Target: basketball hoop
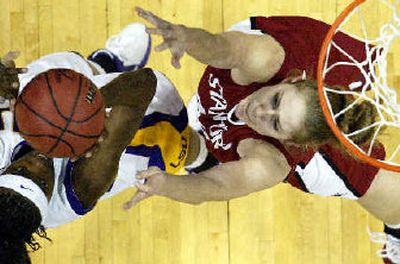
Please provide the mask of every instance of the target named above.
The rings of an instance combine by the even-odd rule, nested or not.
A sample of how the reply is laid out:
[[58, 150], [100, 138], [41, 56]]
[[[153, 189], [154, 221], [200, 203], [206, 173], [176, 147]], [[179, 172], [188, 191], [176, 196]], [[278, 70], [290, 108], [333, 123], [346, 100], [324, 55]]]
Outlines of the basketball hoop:
[[[400, 75], [391, 59], [400, 58], [400, 48], [396, 46], [400, 40], [400, 20], [399, 16], [400, 0], [355, 0], [338, 17], [327, 34], [320, 51], [317, 74], [318, 90], [322, 109], [330, 127], [340, 142], [350, 151], [362, 160], [380, 168], [400, 172], [400, 105], [398, 95], [400, 91]], [[351, 108], [364, 101], [371, 103], [376, 109], [378, 116], [376, 122], [358, 130], [347, 134], [340, 129], [337, 124], [337, 118], [344, 114]], [[359, 71], [360, 79], [354, 79], [343, 89], [328, 86], [327, 81], [338, 67], [345, 67]], [[364, 47], [365, 59], [359, 61], [341, 45], [335, 40], [341, 32], [345, 32], [352, 37], [365, 43]], [[333, 112], [329, 99], [329, 93], [348, 95], [353, 97], [355, 102], [337, 112]], [[358, 145], [353, 141], [352, 137], [373, 128], [373, 138], [366, 148]], [[378, 159], [372, 156], [372, 149], [378, 142], [384, 145], [387, 156], [383, 159]], [[377, 23], [370, 17], [366, 19], [367, 15], [376, 15], [377, 11], [382, 20]], [[343, 61], [334, 60], [330, 55], [334, 53], [340, 53]]]

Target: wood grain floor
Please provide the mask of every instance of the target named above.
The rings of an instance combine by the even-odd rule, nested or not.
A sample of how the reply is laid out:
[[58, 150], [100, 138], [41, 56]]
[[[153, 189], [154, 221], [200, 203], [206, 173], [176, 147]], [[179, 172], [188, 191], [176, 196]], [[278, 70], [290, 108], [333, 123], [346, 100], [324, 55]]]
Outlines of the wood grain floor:
[[[121, 204], [133, 194], [132, 190], [99, 204], [93, 212], [76, 222], [48, 231], [53, 242], [42, 241], [44, 249], [31, 254], [34, 264], [178, 264], [364, 264], [381, 263], [374, 253], [380, 247], [370, 243], [366, 230], [369, 225], [372, 230], [382, 231], [381, 223], [368, 214], [354, 203], [333, 198], [329, 199], [304, 194], [286, 185], [281, 186], [227, 202], [209, 203], [198, 206], [185, 205], [162, 198], [152, 198], [128, 212], [121, 210]], [[103, 46], [107, 37], [118, 32], [127, 23], [140, 20], [132, 10], [137, 5], [151, 10], [166, 19], [191, 26], [202, 27], [214, 32], [220, 32], [232, 24], [253, 15], [305, 15], [331, 22], [350, 1], [346, 0], [288, 0], [284, 1], [268, 0], [71, 0], [0, 0], [0, 53], [3, 54], [10, 49], [23, 51], [17, 63], [23, 65], [45, 54], [58, 51], [73, 50], [86, 54]], [[149, 65], [164, 72], [175, 83], [186, 101], [195, 91], [204, 67], [186, 55], [181, 70], [174, 70], [169, 62], [169, 53], [152, 53]], [[155, 38], [155, 44], [161, 39]]]

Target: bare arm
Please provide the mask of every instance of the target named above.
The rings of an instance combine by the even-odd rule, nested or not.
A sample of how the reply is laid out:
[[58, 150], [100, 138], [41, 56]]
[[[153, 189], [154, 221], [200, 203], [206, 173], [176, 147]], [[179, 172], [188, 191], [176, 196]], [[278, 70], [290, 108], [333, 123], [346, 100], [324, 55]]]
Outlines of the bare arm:
[[235, 161], [222, 164], [211, 169], [198, 174], [192, 174], [184, 176], [180, 176], [170, 175], [153, 168], [147, 172], [141, 173], [138, 178], [146, 178], [148, 183], [138, 186], [140, 190], [127, 206], [130, 207], [145, 198], [140, 192], [147, 194], [154, 194], [163, 196], [186, 203], [197, 204], [207, 201], [225, 201], [230, 199], [247, 195], [254, 192], [269, 188], [283, 181], [286, 176], [290, 172], [290, 168], [284, 156], [276, 148], [269, 144], [261, 141], [249, 139], [241, 142], [239, 149], [242, 157], [239, 161]]
[[141, 124], [144, 114], [155, 92], [157, 80], [151, 69], [143, 69], [137, 71], [124, 73], [101, 89], [104, 100], [107, 106], [112, 106], [112, 111], [110, 117], [106, 119], [105, 129], [107, 134], [103, 142], [99, 144], [93, 154], [90, 158], [81, 157], [74, 165], [74, 185], [75, 191], [80, 200], [86, 208], [95, 204], [99, 197], [107, 191], [114, 180], [118, 169], [118, 162], [121, 155], [125, 148], [130, 142]]
[[162, 51], [166, 49], [170, 49], [172, 56], [172, 65], [180, 69], [179, 60], [186, 52], [194, 58], [203, 63], [219, 68], [228, 69], [232, 69], [232, 76], [235, 82], [244, 85], [253, 82], [264, 82], [270, 79], [280, 68], [283, 62], [285, 54], [283, 49], [280, 44], [271, 37], [267, 35], [251, 35], [240, 32], [226, 32], [219, 34], [213, 34], [202, 29], [185, 27], [187, 26], [173, 24], [158, 17], [152, 13], [137, 7], [136, 9], [139, 15], [154, 25], [154, 29], [148, 29], [148, 32], [162, 36], [164, 41], [160, 46], [156, 47], [156, 51]]

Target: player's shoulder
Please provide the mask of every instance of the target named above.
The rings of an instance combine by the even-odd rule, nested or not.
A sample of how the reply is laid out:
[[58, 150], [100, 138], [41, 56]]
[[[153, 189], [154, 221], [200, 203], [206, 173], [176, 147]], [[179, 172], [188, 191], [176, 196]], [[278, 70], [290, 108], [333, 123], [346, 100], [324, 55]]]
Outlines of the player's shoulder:
[[0, 168], [2, 168], [10, 164], [14, 148], [21, 142], [23, 141], [23, 139], [19, 134], [19, 133], [7, 130], [1, 130], [0, 133]]
[[20, 94], [25, 86], [34, 78], [41, 73], [46, 72], [52, 69], [69, 69], [79, 73], [90, 78], [93, 74], [92, 69], [87, 61], [80, 54], [73, 52], [59, 52], [45, 55], [33, 61], [27, 65], [27, 73], [19, 74], [20, 88]]

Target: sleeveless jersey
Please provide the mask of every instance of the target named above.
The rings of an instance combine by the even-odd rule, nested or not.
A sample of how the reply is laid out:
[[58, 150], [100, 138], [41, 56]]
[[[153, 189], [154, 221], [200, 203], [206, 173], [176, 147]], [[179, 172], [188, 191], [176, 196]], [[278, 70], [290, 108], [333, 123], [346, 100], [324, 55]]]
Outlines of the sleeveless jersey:
[[[363, 163], [347, 155], [333, 146], [327, 145], [321, 147], [318, 151], [293, 147], [287, 148], [275, 139], [261, 135], [246, 125], [238, 125], [232, 118], [233, 112], [240, 101], [264, 86], [276, 84], [285, 79], [290, 71], [294, 69], [303, 70], [315, 76], [315, 72], [319, 49], [325, 34], [329, 30], [329, 25], [309, 18], [301, 17], [273, 17], [269, 18], [257, 17], [240, 23], [240, 27], [235, 26], [233, 30], [240, 30], [246, 33], [257, 34], [261, 32], [271, 35], [282, 45], [286, 54], [284, 62], [278, 73], [267, 83], [254, 83], [244, 86], [236, 84], [231, 78], [231, 71], [208, 66], [200, 81], [198, 92], [200, 103], [199, 107], [201, 128], [206, 140], [207, 149], [221, 162], [226, 162], [240, 159], [237, 151], [237, 147], [240, 141], [249, 138], [264, 140], [272, 144], [280, 150], [285, 156], [292, 169], [285, 181], [302, 190], [326, 196], [336, 195], [355, 200], [366, 192], [378, 170], [374, 167]], [[332, 84], [345, 86], [359, 79], [359, 75], [355, 73], [347, 74], [340, 74], [340, 71], [348, 71], [346, 67], [337, 67], [336, 79], [332, 79]], [[339, 40], [356, 47], [361, 43], [344, 34], [340, 34]], [[378, 147], [373, 152], [381, 158], [384, 154], [383, 148]], [[340, 54], [335, 54], [339, 60]], [[346, 78], [353, 75], [353, 78]]]
[[[156, 92], [146, 111], [140, 128], [125, 151], [121, 156], [119, 163], [118, 176], [109, 191], [100, 198], [105, 199], [111, 197], [126, 189], [134, 186], [136, 182], [136, 173], [151, 166], [156, 166], [170, 173], [175, 173], [183, 167], [185, 162], [189, 143], [189, 130], [186, 109], [183, 102], [176, 89], [166, 76], [159, 72], [154, 70], [157, 80]], [[46, 227], [55, 227], [72, 221], [84, 215], [93, 209], [83, 207], [74, 191], [72, 173], [74, 164], [65, 158], [56, 158], [54, 162], [54, 168], [55, 182], [53, 192], [49, 204], [49, 212], [46, 219], [42, 219], [42, 224]], [[20, 91], [38, 74], [54, 68], [60, 68], [71, 69], [85, 75], [100, 89], [122, 73], [115, 73], [94, 75], [87, 61], [81, 56], [72, 52], [62, 52], [45, 56], [29, 64], [27, 73], [19, 75], [21, 87]], [[3, 154], [0, 158], [2, 168], [10, 164], [13, 150], [14, 148], [14, 157], [18, 155], [17, 151], [22, 151], [21, 145], [25, 144], [17, 132], [9, 131], [0, 131], [0, 150]], [[7, 123], [7, 127], [12, 126]]]
[[[280, 43], [285, 52], [285, 59], [279, 71], [268, 83], [270, 85], [277, 84], [287, 77], [289, 72], [296, 69], [304, 71], [312, 78], [316, 78], [318, 59], [322, 43], [330, 27], [328, 24], [311, 18], [298, 16], [275, 16], [271, 17], [250, 17], [251, 29], [260, 31], [271, 36]], [[342, 66], [338, 66], [331, 70], [324, 81], [327, 84], [332, 86], [337, 85], [347, 87], [351, 83], [360, 81], [364, 82], [363, 76], [357, 67]], [[366, 60], [365, 46], [364, 42], [357, 40], [342, 32], [338, 32], [333, 39], [336, 44], [347, 52], [358, 62]], [[332, 47], [330, 53], [330, 64], [341, 61], [350, 62], [348, 58], [336, 48]], [[367, 64], [364, 70], [368, 72]]]

